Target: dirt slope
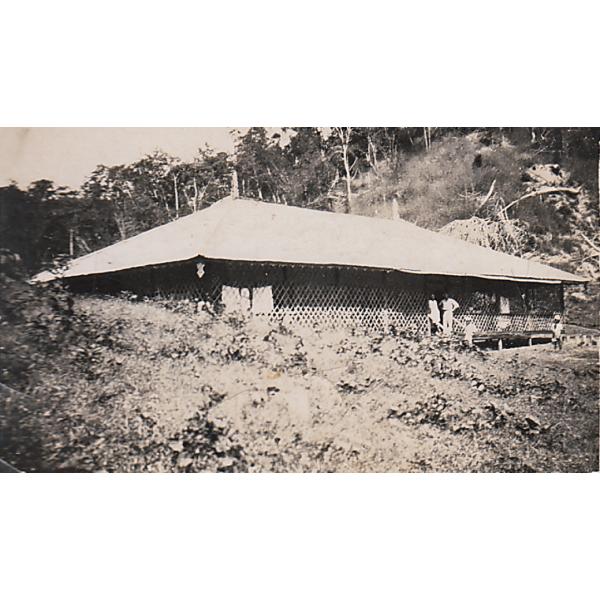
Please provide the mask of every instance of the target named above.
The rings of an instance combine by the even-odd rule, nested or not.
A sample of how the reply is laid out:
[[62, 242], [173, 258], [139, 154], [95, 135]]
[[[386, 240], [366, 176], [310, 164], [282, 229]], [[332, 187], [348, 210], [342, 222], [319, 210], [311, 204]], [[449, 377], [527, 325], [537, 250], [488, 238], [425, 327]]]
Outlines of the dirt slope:
[[153, 305], [113, 299], [83, 299], [75, 304], [75, 332], [55, 361], [38, 371], [18, 403], [13, 398], [4, 428], [12, 426], [10, 440], [5, 436], [1, 457], [21, 468], [33, 470], [118, 471], [585, 471], [598, 470], [598, 372], [596, 351], [590, 348], [569, 348], [558, 354], [546, 346], [487, 353], [463, 350], [453, 342], [306, 330], [291, 331], [261, 323], [247, 323]]

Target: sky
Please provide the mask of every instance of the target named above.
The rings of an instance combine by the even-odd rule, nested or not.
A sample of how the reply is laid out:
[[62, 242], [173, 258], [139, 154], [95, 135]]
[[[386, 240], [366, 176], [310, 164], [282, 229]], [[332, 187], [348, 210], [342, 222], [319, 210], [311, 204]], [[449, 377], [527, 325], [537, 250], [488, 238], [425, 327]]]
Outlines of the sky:
[[218, 151], [232, 152], [234, 140], [229, 128], [0, 128], [0, 186], [6, 185], [13, 179], [21, 188], [38, 179], [49, 179], [59, 185], [77, 188], [98, 164], [112, 165], [129, 163], [155, 150], [159, 149], [184, 160], [190, 160], [205, 143]]

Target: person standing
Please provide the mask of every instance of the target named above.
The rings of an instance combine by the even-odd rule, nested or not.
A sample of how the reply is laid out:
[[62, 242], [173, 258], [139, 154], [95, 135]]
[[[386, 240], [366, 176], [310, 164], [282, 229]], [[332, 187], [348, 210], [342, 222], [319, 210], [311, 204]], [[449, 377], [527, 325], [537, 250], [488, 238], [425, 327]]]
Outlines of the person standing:
[[441, 302], [442, 316], [442, 323], [444, 334], [448, 335], [452, 333], [453, 323], [453, 315], [454, 311], [458, 309], [459, 305], [457, 301], [452, 298], [450, 298], [448, 294], [444, 292], [443, 298]]
[[464, 334], [464, 338], [465, 344], [469, 347], [473, 347], [473, 335], [476, 331], [476, 327], [472, 320], [472, 317], [466, 315], [465, 319]]
[[552, 342], [555, 350], [562, 350], [562, 337], [563, 325], [560, 314], [554, 314], [554, 321], [552, 325]]
[[439, 332], [442, 328], [440, 320], [440, 313], [438, 303], [436, 299], [434, 294], [431, 294], [430, 298], [428, 301], [428, 315], [430, 331], [431, 334]]

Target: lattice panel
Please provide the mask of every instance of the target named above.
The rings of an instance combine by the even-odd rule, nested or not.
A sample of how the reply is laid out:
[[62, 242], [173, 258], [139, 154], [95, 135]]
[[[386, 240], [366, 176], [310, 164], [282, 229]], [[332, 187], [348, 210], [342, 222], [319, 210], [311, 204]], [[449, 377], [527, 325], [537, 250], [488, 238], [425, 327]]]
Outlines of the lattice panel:
[[[377, 329], [385, 329], [391, 326], [401, 329], [428, 331], [427, 306], [428, 293], [422, 288], [379, 287], [366, 284], [361, 286], [320, 284], [301, 284], [289, 282], [272, 285], [274, 310], [269, 316], [272, 320], [301, 324], [307, 326]], [[455, 315], [455, 330], [462, 333], [465, 316], [470, 315], [478, 332], [490, 332], [501, 331], [512, 332], [550, 330], [553, 317], [545, 306], [545, 315], [539, 310], [528, 313], [516, 302], [511, 302], [511, 309], [519, 314], [502, 315], [497, 313], [495, 294], [478, 290], [448, 290], [461, 306]], [[162, 268], [149, 274], [141, 272], [131, 273], [121, 285], [137, 293], [164, 299], [187, 300], [201, 300], [218, 306], [221, 301], [222, 282], [219, 273], [214, 272], [200, 279], [196, 277], [194, 268], [180, 271]], [[226, 285], [252, 288], [250, 282], [235, 281], [229, 276]], [[269, 285], [270, 277], [266, 277], [256, 285]]]
[[178, 284], [167, 288], [161, 288], [155, 293], [155, 297], [162, 299], [187, 300], [200, 300], [214, 304], [220, 301], [221, 291], [221, 283], [210, 282], [209, 285], [202, 285], [200, 280], [196, 281], [191, 279], [182, 281]]
[[426, 304], [424, 293], [417, 291], [403, 291], [395, 292], [382, 288], [364, 288], [341, 286], [275, 286], [273, 291], [275, 308], [272, 317], [287, 322], [293, 322], [308, 326], [326, 326], [353, 328], [383, 329], [393, 325], [400, 329], [426, 329], [427, 319], [421, 308]]
[[[308, 326], [361, 327], [372, 329], [382, 329], [392, 325], [400, 329], [428, 331], [428, 321], [426, 313], [427, 295], [420, 291], [397, 291], [380, 288], [359, 288], [328, 286], [275, 286], [274, 291], [275, 310], [272, 317], [286, 322], [297, 323]], [[499, 315], [491, 309], [483, 313], [475, 313], [470, 310], [471, 299], [469, 294], [457, 294], [456, 298], [461, 307], [455, 315], [454, 326], [455, 331], [462, 332], [465, 316], [470, 316], [479, 332], [505, 331], [510, 332], [549, 330], [552, 324], [552, 315], [518, 314]]]
[[161, 268], [150, 271], [134, 271], [123, 278], [122, 287], [146, 297], [164, 300], [168, 299], [177, 301], [188, 300], [201, 300], [215, 304], [220, 300], [221, 288], [221, 283], [216, 277], [199, 279], [194, 272], [171, 272], [167, 269]]
[[551, 329], [553, 319], [552, 316], [542, 315], [503, 315], [460, 313], [454, 318], [454, 330], [461, 332], [463, 329], [465, 316], [470, 316], [478, 332], [498, 332], [502, 331], [511, 332], [536, 331], [546, 331]]
[[175, 285], [165, 288], [161, 288], [156, 292], [155, 296], [161, 299], [186, 300], [197, 299], [202, 298], [202, 289], [200, 285], [192, 280], [183, 280]]

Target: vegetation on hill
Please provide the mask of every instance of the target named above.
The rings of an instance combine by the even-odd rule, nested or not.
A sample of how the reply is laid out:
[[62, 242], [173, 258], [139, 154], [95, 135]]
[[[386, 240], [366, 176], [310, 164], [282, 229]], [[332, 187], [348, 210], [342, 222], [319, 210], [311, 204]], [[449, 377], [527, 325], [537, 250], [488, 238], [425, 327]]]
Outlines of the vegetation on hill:
[[[186, 303], [169, 306], [121, 299], [76, 299], [69, 322], [61, 318], [69, 306], [30, 297], [28, 312], [2, 316], [2, 377], [10, 386], [0, 386], [0, 456], [20, 469], [39, 471], [301, 471], [590, 471], [598, 469], [598, 436], [597, 369], [590, 348], [566, 348], [562, 353], [532, 348], [489, 355], [446, 340], [364, 335], [359, 332], [291, 329], [233, 317], [217, 318]], [[46, 315], [43, 327], [33, 313]], [[22, 352], [30, 364], [19, 363]], [[14, 294], [20, 287], [9, 281]]]

